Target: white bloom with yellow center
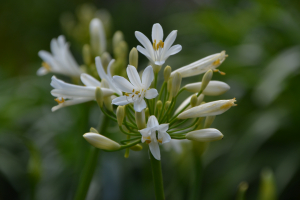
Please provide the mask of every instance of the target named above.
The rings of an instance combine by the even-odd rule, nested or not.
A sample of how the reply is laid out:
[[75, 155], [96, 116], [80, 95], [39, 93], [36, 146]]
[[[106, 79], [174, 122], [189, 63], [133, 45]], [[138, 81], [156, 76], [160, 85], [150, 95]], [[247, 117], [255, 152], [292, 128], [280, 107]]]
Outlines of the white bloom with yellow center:
[[56, 39], [52, 39], [50, 45], [51, 50], [52, 54], [46, 51], [42, 50], [38, 52], [39, 57], [43, 60], [42, 67], [38, 69], [37, 74], [39, 76], [47, 74], [49, 72], [51, 72], [68, 76], [75, 77], [79, 77], [82, 72], [74, 58], [71, 53], [69, 49], [69, 44], [65, 41], [65, 37], [61, 35]]
[[134, 109], [136, 112], [140, 112], [144, 109], [146, 108], [146, 103], [144, 99], [144, 98], [148, 99], [152, 99], [156, 97], [158, 94], [157, 90], [153, 88], [154, 89], [149, 88], [154, 78], [154, 75], [152, 66], [148, 66], [143, 72], [142, 77], [142, 82], [139, 75], [135, 67], [130, 65], [128, 65], [127, 70], [127, 74], [130, 81], [130, 82], [126, 79], [124, 77], [118, 76], [113, 76], [114, 83], [115, 83], [117, 87], [121, 89], [125, 94], [124, 96], [118, 97], [114, 99], [113, 99], [112, 103], [116, 105], [125, 105], [130, 103], [134, 103]]
[[171, 139], [170, 135], [166, 132], [169, 128], [169, 125], [167, 124], [161, 124], [159, 125], [157, 118], [153, 115], [149, 117], [147, 124], [147, 128], [138, 131], [140, 132], [142, 136], [141, 140], [143, 143], [145, 142], [149, 144], [149, 147], [151, 152], [155, 159], [160, 160], [160, 154], [159, 143], [163, 144], [171, 141]]
[[144, 47], [144, 48], [138, 45], [137, 48], [138, 51], [143, 54], [148, 58], [151, 63], [159, 66], [163, 65], [169, 56], [173, 55], [181, 51], [182, 47], [181, 45], [176, 45], [172, 46], [177, 36], [177, 30], [172, 31], [163, 42], [163, 31], [162, 26], [158, 23], [157, 23], [153, 25], [152, 32], [152, 40], [153, 44], [151, 44], [150, 40], [142, 33], [138, 31], [134, 32], [137, 39]]
[[222, 64], [225, 59], [227, 56], [225, 53], [225, 51], [220, 52], [222, 53], [217, 53], [206, 57], [190, 64], [182, 67], [176, 70], [171, 73], [171, 76], [173, 76], [178, 72], [181, 74], [182, 78], [189, 77], [197, 75], [204, 73], [210, 69], [214, 70], [215, 69]]

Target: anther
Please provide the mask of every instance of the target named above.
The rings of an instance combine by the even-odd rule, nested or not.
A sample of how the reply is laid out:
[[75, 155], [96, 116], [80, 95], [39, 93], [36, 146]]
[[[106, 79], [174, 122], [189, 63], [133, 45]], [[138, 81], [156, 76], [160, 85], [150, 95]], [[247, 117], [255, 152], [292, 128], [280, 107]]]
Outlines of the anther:
[[220, 59], [218, 59], [211, 64], [215, 65], [219, 65], [220, 63]]
[[53, 100], [57, 101], [56, 102], [60, 104], [60, 103], [64, 103], [65, 102], [64, 98], [61, 98], [61, 100], [58, 98], [57, 98]]
[[42, 62], [42, 66], [48, 71], [52, 70], [51, 69], [50, 65], [48, 63], [44, 62]]

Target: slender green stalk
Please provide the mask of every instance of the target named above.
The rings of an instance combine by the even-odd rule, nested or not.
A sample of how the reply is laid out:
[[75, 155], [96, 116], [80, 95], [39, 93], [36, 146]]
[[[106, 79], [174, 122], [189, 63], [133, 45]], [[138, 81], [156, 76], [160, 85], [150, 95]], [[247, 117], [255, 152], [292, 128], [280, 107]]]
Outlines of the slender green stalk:
[[194, 160], [193, 158], [195, 172], [194, 177], [193, 183], [191, 189], [190, 196], [189, 200], [197, 200], [201, 199], [201, 191], [202, 175], [203, 171], [202, 160], [198, 153], [194, 150], [193, 154], [194, 158]]
[[151, 152], [150, 154], [151, 164], [152, 169], [152, 173], [154, 185], [155, 193], [156, 200], [163, 200], [165, 199], [164, 194], [163, 180], [161, 166], [161, 162], [160, 160], [156, 160], [153, 156]]
[[[94, 147], [91, 147], [87, 160], [81, 175], [79, 183], [78, 188], [75, 195], [75, 200], [82, 200], [86, 199], [86, 196], [94, 173], [97, 165], [97, 162], [100, 151], [101, 150]], [[109, 118], [105, 115], [101, 125], [100, 132], [103, 135], [105, 135], [106, 129], [108, 126]]]

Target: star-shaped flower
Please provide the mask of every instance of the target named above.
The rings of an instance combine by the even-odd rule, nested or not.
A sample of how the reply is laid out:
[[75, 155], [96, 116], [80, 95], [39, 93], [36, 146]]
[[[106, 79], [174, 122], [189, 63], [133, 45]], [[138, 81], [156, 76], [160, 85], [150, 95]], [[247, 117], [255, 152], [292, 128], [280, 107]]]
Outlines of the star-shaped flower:
[[157, 23], [153, 25], [152, 32], [152, 40], [153, 44], [151, 44], [150, 40], [142, 33], [138, 31], [135, 32], [135, 35], [138, 40], [144, 47], [144, 48], [138, 45], [137, 48], [138, 51], [146, 56], [149, 60], [152, 63], [160, 66], [164, 64], [168, 57], [177, 53], [181, 51], [182, 47], [182, 46], [177, 44], [177, 45], [172, 46], [177, 36], [177, 30], [172, 31], [163, 42], [163, 31], [162, 26], [158, 23]]
[[150, 150], [155, 159], [160, 160], [160, 154], [159, 143], [163, 144], [171, 141], [171, 139], [170, 135], [166, 132], [169, 128], [169, 124], [161, 124], [159, 125], [157, 118], [153, 115], [149, 117], [147, 124], [147, 128], [138, 131], [142, 134], [142, 138], [141, 141], [144, 142], [148, 143], [149, 145]]

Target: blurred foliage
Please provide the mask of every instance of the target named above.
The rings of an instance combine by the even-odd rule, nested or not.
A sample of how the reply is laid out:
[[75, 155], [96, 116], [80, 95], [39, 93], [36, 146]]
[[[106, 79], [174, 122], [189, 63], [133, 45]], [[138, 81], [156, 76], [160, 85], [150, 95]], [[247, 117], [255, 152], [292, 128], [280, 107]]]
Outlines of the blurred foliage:
[[[246, 180], [249, 185], [245, 199], [277, 199], [300, 199], [298, 190], [300, 183], [300, 151], [298, 126], [300, 117], [299, 91], [300, 41], [300, 1], [245, 0], [179, 1], [122, 1], [114, 0], [103, 2], [94, 2], [97, 8], [105, 9], [110, 13], [112, 33], [118, 30], [122, 31], [130, 49], [138, 44], [133, 31], [138, 30], [150, 37], [152, 25], [157, 22], [162, 23], [166, 36], [171, 30], [178, 29], [178, 36], [175, 42], [183, 46], [182, 52], [168, 59], [168, 64], [174, 69], [190, 63], [208, 55], [225, 50], [229, 56], [220, 68], [227, 76], [215, 74], [213, 79], [225, 81], [231, 86], [231, 90], [220, 98], [237, 98], [238, 107], [234, 107], [224, 114], [215, 118], [214, 126], [224, 134], [224, 139], [210, 144], [203, 157], [204, 171], [201, 193], [204, 200], [221, 199], [235, 199], [239, 183]], [[76, 30], [69, 32], [60, 26], [60, 22], [67, 16], [78, 16], [79, 7], [85, 1], [40, 1], [36, 0], [22, 1], [0, 1], [0, 42], [2, 47], [0, 53], [0, 199], [72, 199], [90, 146], [82, 139], [82, 134], [88, 131], [90, 127], [98, 127], [101, 116], [95, 102], [65, 108], [53, 113], [50, 108], [55, 104], [50, 93], [50, 74], [40, 78], [34, 75], [41, 62], [36, 54], [41, 49], [49, 50], [50, 39], [64, 33], [71, 44], [71, 50], [81, 65], [80, 57], [82, 44], [88, 38], [78, 39]], [[87, 199], [154, 199], [150, 165], [147, 149], [140, 152], [131, 152], [129, 158], [125, 159], [122, 152], [111, 153], [101, 152], [100, 163], [92, 183]], [[162, 161], [166, 198], [176, 200], [188, 198], [194, 172], [191, 154], [192, 149], [190, 143], [183, 143], [182, 154], [175, 151], [162, 152]], [[118, 140], [117, 129], [111, 126], [109, 133], [112, 138]], [[147, 59], [140, 54], [139, 68], [146, 67]], [[192, 81], [200, 81], [202, 77], [194, 77], [183, 81], [182, 85]], [[262, 171], [262, 180], [260, 183], [260, 173], [266, 166], [273, 170]], [[265, 186], [270, 179], [275, 180], [269, 186]], [[265, 196], [269, 190], [274, 196]], [[206, 97], [205, 101], [215, 100]]]

